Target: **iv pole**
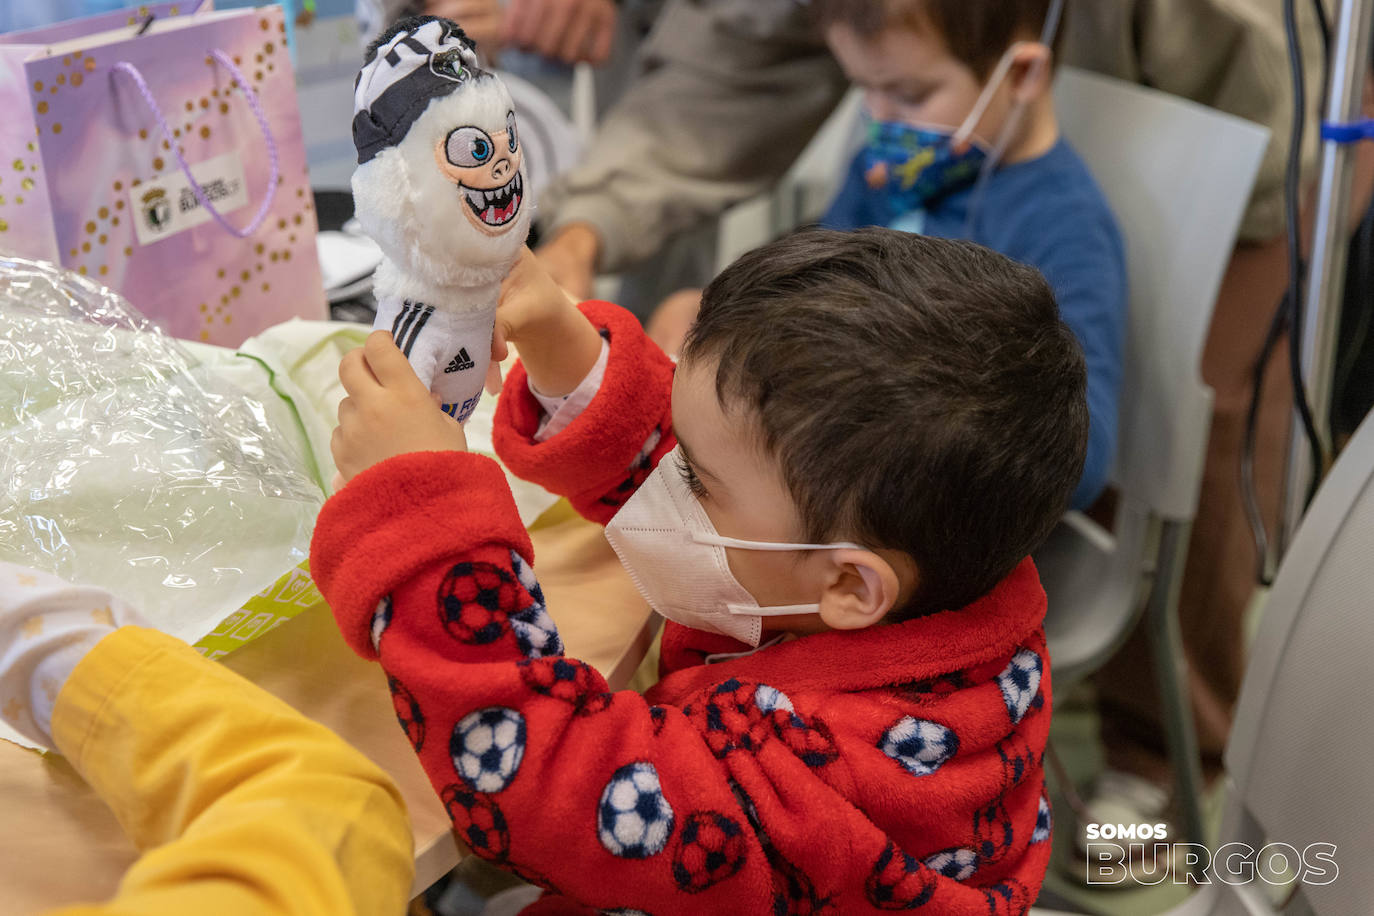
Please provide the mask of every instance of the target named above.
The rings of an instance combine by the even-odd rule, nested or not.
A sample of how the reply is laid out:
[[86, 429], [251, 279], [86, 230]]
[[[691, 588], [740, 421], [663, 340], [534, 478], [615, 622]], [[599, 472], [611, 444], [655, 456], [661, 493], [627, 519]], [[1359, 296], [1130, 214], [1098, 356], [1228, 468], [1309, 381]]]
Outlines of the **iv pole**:
[[[1332, 455], [1330, 421], [1337, 330], [1345, 289], [1349, 237], [1348, 228], [1356, 147], [1349, 137], [1333, 138], [1323, 126], [1320, 171], [1320, 180], [1301, 341], [1303, 373], [1312, 414], [1324, 454]], [[1371, 30], [1374, 25], [1374, 0], [1340, 0], [1332, 55], [1327, 109], [1323, 114], [1324, 125], [1351, 125], [1362, 120], [1363, 87], [1370, 65]], [[1290, 440], [1280, 539], [1280, 555], [1286, 550], [1307, 509], [1307, 491], [1314, 474], [1322, 475], [1326, 468], [1314, 469], [1299, 417], [1295, 414]]]

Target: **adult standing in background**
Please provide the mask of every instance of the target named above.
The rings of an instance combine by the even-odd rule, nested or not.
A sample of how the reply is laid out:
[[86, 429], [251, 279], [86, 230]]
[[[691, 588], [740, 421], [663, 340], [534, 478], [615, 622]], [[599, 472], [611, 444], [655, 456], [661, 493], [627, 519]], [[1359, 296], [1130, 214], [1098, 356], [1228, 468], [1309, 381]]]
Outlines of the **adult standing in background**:
[[[1203, 375], [1218, 397], [1180, 607], [1193, 703], [1206, 772], [1217, 773], [1244, 665], [1241, 621], [1254, 591], [1255, 552], [1239, 496], [1237, 471], [1251, 378], [1270, 318], [1286, 287], [1283, 179], [1293, 107], [1281, 0], [1069, 0], [1063, 40], [1063, 62], [1167, 91], [1267, 126], [1272, 137], [1217, 304], [1204, 356]], [[641, 52], [641, 74], [602, 124], [584, 159], [544, 201], [542, 260], [574, 295], [587, 297], [595, 272], [616, 272], [654, 256], [669, 238], [770, 187], [786, 170], [837, 104], [848, 84], [798, 0], [670, 0]], [[1138, 812], [1121, 822], [1157, 820], [1167, 809], [1169, 775], [1156, 694], [1148, 645], [1138, 633], [1097, 679], [1109, 773], [1097, 786], [1095, 812]], [[1275, 524], [1291, 408], [1282, 347], [1273, 356], [1260, 408], [1255, 475], [1261, 504], [1271, 527]], [[1309, 87], [1321, 86], [1320, 38], [1310, 14], [1302, 21]], [[1314, 162], [1315, 139], [1303, 159]]]

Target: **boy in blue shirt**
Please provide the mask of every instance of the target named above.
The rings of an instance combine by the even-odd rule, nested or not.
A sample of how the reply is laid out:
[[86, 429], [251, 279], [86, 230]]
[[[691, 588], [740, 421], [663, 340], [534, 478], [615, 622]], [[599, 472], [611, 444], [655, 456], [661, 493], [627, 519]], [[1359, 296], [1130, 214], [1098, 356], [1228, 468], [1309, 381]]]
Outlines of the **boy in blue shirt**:
[[1060, 0], [812, 0], [828, 46], [852, 81], [865, 90], [867, 144], [855, 157], [841, 190], [822, 221], [827, 228], [846, 229], [875, 225], [941, 237], [968, 239], [1042, 271], [1052, 288], [1063, 318], [1082, 344], [1087, 363], [1090, 434], [1085, 470], [1072, 500], [1075, 508], [1087, 507], [1105, 488], [1114, 455], [1127, 311], [1127, 283], [1123, 245], [1113, 215], [1086, 166], [1059, 134], [1050, 88], [1052, 50], [1039, 37], [1053, 35]]

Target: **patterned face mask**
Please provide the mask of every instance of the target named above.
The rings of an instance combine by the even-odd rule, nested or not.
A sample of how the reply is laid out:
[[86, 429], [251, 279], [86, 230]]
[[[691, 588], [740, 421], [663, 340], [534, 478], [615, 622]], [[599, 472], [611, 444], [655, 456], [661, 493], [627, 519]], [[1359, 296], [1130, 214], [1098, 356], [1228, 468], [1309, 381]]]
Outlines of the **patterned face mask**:
[[868, 138], [862, 154], [862, 165], [869, 187], [881, 192], [894, 215], [921, 209], [950, 193], [973, 183], [987, 159], [987, 151], [978, 144], [971, 145], [963, 154], [954, 150], [954, 132], [934, 127], [926, 127], [891, 121], [871, 121], [868, 126]]
[[[991, 154], [987, 145], [972, 137], [996, 92], [1009, 73], [1015, 54], [1024, 43], [1018, 42], [1006, 50], [964, 122], [956, 129], [927, 124], [877, 120], [867, 115], [867, 140], [860, 159], [870, 189], [883, 192], [894, 215], [921, 209], [952, 192], [971, 185], [986, 165]], [[959, 153], [956, 148], [967, 143], [967, 149]]]

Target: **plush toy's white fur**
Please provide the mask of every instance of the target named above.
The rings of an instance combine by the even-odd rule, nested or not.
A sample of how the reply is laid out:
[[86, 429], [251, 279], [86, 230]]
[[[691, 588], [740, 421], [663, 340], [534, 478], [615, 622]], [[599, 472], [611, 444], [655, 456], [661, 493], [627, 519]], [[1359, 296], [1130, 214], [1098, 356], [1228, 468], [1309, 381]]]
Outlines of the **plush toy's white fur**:
[[365, 231], [377, 242], [385, 256], [374, 281], [377, 297], [409, 299], [453, 311], [495, 310], [500, 283], [516, 259], [528, 233], [530, 207], [522, 200], [520, 210], [500, 235], [490, 236], [473, 226], [461, 209], [466, 206], [461, 189], [437, 168], [434, 150], [455, 127], [474, 125], [493, 135], [506, 130], [508, 113], [513, 107], [508, 91], [496, 76], [482, 75], [448, 95], [432, 101], [398, 146], [385, 149], [370, 161], [359, 166], [352, 177], [355, 212]]

